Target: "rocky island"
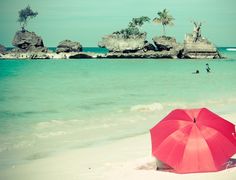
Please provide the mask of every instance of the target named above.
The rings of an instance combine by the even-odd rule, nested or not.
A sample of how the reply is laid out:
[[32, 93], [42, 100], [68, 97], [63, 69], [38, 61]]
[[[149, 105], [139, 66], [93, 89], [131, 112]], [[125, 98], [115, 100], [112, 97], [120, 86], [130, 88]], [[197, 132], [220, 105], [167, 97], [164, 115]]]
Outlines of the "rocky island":
[[27, 30], [25, 28], [29, 19], [38, 15], [38, 13], [31, 10], [29, 6], [20, 11], [18, 20], [21, 25], [21, 30], [16, 32], [12, 42], [14, 48], [8, 51], [6, 49], [3, 45], [0, 45], [0, 59], [58, 59], [103, 58], [145, 58], [156, 59], [160, 58], [183, 59], [218, 59], [222, 58], [216, 47], [208, 40], [201, 35], [201, 23], [194, 22], [194, 28], [193, 32], [185, 35], [184, 43], [178, 43], [174, 37], [166, 36], [166, 25], [173, 25], [174, 18], [169, 13], [166, 9], [158, 13], [158, 17], [154, 18], [153, 23], [160, 24], [163, 26], [163, 36], [156, 36], [152, 38], [153, 43], [146, 41], [147, 33], [140, 30], [141, 26], [145, 23], [150, 22], [150, 18], [146, 16], [142, 16], [137, 18], [133, 18], [129, 23], [127, 28], [112, 33], [112, 34], [104, 36], [97, 46], [108, 49], [109, 53], [100, 53], [82, 52], [83, 48], [80, 42], [69, 40], [63, 40], [58, 45], [55, 52], [51, 51], [46, 47], [44, 45], [43, 39], [35, 33]]
[[201, 23], [194, 22], [194, 29], [192, 34], [186, 34], [184, 42], [184, 47], [182, 56], [184, 57], [182, 58], [201, 59], [217, 59], [222, 58], [216, 47], [209, 41], [201, 35]]

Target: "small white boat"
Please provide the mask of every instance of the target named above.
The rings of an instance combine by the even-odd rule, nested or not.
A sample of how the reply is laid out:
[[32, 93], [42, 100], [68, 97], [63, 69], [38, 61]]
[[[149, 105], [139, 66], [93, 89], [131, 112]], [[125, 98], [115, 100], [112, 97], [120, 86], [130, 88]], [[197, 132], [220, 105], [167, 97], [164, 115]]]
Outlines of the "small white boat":
[[225, 50], [230, 51], [236, 51], [236, 48], [228, 48]]

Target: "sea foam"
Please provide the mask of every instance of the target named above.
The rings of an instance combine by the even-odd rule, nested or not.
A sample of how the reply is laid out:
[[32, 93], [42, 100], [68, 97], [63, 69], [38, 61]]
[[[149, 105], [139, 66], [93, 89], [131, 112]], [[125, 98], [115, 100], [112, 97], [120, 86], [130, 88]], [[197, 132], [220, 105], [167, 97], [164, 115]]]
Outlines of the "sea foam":
[[40, 133], [35, 134], [36, 137], [41, 138], [48, 138], [58, 136], [66, 135], [69, 133], [65, 131], [56, 131], [54, 132]]
[[230, 51], [236, 51], [236, 48], [228, 48], [225, 50]]
[[71, 119], [73, 120], [51, 120], [37, 123], [36, 126], [37, 129], [44, 129], [56, 127], [60, 126], [58, 127], [69, 125], [74, 125], [74, 124], [79, 122], [79, 120], [75, 119]]
[[153, 104], [148, 104], [144, 105], [146, 104], [142, 105], [138, 105], [132, 106], [130, 110], [132, 111], [141, 112], [148, 112], [159, 111], [163, 110], [163, 105], [159, 103], [151, 103]]

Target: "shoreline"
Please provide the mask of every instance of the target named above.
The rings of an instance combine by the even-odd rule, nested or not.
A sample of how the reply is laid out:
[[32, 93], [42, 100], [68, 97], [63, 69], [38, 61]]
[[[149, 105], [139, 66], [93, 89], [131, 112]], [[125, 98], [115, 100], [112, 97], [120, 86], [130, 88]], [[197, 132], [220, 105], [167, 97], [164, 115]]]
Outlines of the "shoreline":
[[[236, 178], [236, 167], [217, 172], [181, 174], [171, 173], [173, 172], [156, 171], [155, 166], [154, 159], [151, 155], [150, 134], [145, 134], [114, 141], [113, 142], [84, 148], [72, 149], [47, 157], [40, 159], [31, 160], [24, 164], [18, 165], [12, 165], [10, 168], [0, 171], [0, 178], [7, 180], [13, 179], [24, 180], [30, 179], [31, 180], [54, 179], [67, 179], [100, 180], [104, 179], [123, 180], [128, 180], [132, 179], [141, 180], [146, 179], [150, 180], [163, 179], [190, 180], [195, 180], [199, 179], [203, 180], [207, 180], [211, 179], [218, 180], [224, 179], [229, 180]], [[236, 113], [232, 113], [221, 116], [224, 118], [236, 124]], [[231, 158], [236, 159], [236, 154]]]
[[89, 52], [72, 52], [66, 53], [44, 52], [27, 52], [21, 53], [17, 52], [12, 52], [4, 54], [0, 54], [0, 60], [8, 60], [15, 59], [19, 60], [32, 59], [59, 59], [57, 60], [64, 59], [127, 59], [136, 59], [134, 58], [143, 59], [224, 59], [226, 58], [220, 56], [220, 58], [215, 57], [215, 54], [210, 52], [206, 52], [202, 55], [201, 52], [197, 53], [192, 53], [191, 56], [187, 57], [179, 57], [177, 53], [174, 51], [148, 51], [146, 52], [122, 53], [118, 52], [101, 53]]

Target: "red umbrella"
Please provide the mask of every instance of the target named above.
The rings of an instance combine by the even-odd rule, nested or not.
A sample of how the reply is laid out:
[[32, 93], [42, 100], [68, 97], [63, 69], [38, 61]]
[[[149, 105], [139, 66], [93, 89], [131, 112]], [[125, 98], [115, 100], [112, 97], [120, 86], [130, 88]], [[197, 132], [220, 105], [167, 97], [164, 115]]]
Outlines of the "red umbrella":
[[152, 143], [152, 153], [155, 157], [173, 168], [175, 172], [180, 173], [202, 172], [206, 172], [222, 170], [232, 155], [236, 154], [236, 144], [235, 125], [222, 118], [205, 108], [200, 109], [188, 109], [190, 110], [178, 109], [174, 110], [150, 130]]

